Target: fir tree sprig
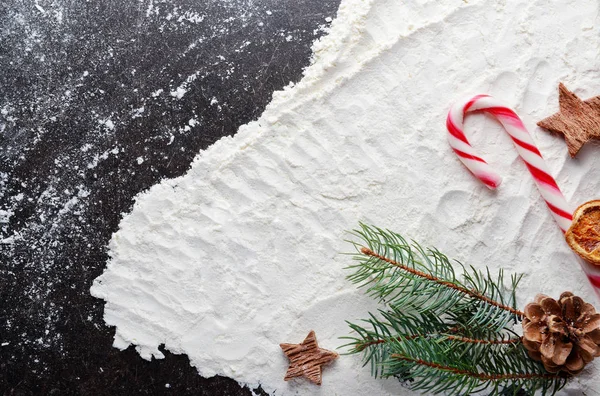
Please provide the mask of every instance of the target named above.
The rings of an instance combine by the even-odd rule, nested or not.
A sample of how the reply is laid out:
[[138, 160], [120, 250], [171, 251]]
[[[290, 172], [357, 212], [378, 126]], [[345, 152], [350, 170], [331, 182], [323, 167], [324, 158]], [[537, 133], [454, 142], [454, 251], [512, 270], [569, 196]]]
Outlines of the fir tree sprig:
[[565, 376], [547, 373], [542, 365], [528, 356], [519, 336], [511, 329], [524, 315], [516, 306], [516, 289], [521, 276], [511, 276], [509, 288], [505, 286], [502, 269], [495, 278], [489, 271], [483, 272], [455, 263], [463, 270], [460, 275], [456, 273], [450, 260], [436, 249], [425, 249], [415, 242], [409, 242], [397, 233], [361, 224], [361, 228], [352, 233], [359, 241], [349, 241], [355, 245], [354, 264], [349, 267], [352, 271], [348, 278], [385, 306], [360, 324], [348, 323], [354, 334], [348, 338], [351, 353], [363, 353], [365, 364], [370, 364], [374, 376], [408, 378], [412, 389], [437, 393], [463, 395], [487, 390], [495, 394], [518, 394], [523, 391], [532, 394], [539, 390], [544, 395], [552, 395], [565, 385]]

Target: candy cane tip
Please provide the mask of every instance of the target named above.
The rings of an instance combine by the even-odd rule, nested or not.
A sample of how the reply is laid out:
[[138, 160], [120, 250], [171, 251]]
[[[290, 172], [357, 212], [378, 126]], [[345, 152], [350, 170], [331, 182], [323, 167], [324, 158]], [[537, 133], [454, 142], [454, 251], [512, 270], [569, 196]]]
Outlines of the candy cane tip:
[[500, 186], [502, 182], [502, 180], [499, 176], [495, 177], [488, 176], [484, 175], [479, 175], [478, 177], [489, 189], [493, 190]]

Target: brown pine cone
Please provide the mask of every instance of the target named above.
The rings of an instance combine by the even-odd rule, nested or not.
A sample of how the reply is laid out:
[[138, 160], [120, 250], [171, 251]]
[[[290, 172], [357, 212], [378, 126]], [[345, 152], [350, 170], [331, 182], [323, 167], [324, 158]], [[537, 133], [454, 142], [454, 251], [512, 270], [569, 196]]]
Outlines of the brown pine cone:
[[522, 322], [523, 328], [523, 343], [531, 358], [542, 362], [546, 370], [552, 373], [564, 371], [572, 375], [579, 373], [585, 365], [600, 355], [600, 316], [592, 305], [569, 292], [565, 292], [561, 294], [558, 302], [548, 296], [540, 294], [536, 296], [534, 303], [528, 304], [525, 308], [525, 317]]

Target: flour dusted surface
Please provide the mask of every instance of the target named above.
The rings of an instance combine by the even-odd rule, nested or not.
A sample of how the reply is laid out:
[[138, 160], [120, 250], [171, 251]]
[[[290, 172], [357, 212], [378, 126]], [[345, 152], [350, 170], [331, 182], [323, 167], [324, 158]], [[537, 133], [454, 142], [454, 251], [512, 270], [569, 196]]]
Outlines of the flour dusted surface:
[[[159, 344], [176, 353], [185, 353], [202, 376], [225, 375], [277, 395], [366, 395], [409, 394], [396, 380], [374, 380], [358, 356], [343, 356], [324, 370], [322, 388], [303, 382], [283, 382], [287, 361], [277, 345], [281, 342], [300, 342], [310, 329], [314, 329], [323, 348], [339, 347], [348, 331], [345, 321], [365, 317], [376, 305], [345, 279], [349, 257], [339, 254], [350, 250], [345, 232], [362, 221], [397, 231], [471, 265], [526, 273], [519, 292], [521, 306], [540, 291], [554, 296], [567, 289], [593, 302], [595, 298], [506, 134], [490, 117], [472, 116], [466, 121], [467, 134], [506, 179], [498, 192], [489, 191], [465, 170], [446, 145], [444, 119], [451, 102], [464, 95], [486, 92], [514, 106], [538, 143], [561, 187], [573, 205], [598, 197], [600, 180], [593, 176], [600, 163], [596, 145], [585, 146], [577, 161], [569, 160], [563, 140], [534, 128], [536, 121], [557, 110], [557, 81], [563, 81], [583, 98], [600, 93], [598, 62], [598, 4], [594, 1], [563, 2], [533, 1], [372, 1], [344, 0], [329, 36], [314, 45], [315, 61], [299, 84], [278, 93], [260, 119], [241, 128], [236, 137], [223, 139], [197, 157], [187, 175], [160, 183], [138, 197], [132, 213], [124, 217], [110, 244], [111, 259], [104, 274], [95, 281], [91, 294], [106, 300], [105, 321], [116, 328], [115, 346], [122, 349], [133, 343], [143, 358], [160, 357]], [[594, 364], [568, 387], [574, 396], [583, 389], [594, 395], [600, 385]]]

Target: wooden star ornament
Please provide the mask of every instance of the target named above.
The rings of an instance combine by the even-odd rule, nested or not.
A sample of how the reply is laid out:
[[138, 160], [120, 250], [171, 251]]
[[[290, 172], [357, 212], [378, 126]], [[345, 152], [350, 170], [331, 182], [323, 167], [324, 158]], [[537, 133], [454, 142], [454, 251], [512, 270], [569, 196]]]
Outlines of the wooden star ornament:
[[592, 139], [600, 139], [600, 95], [584, 101], [579, 98], [565, 87], [561, 82], [559, 85], [559, 103], [560, 111], [557, 113], [538, 122], [537, 125], [552, 132], [564, 134], [570, 157], [574, 157], [586, 142]]
[[296, 377], [305, 377], [317, 385], [321, 385], [322, 381], [322, 366], [329, 363], [337, 358], [339, 354], [325, 349], [319, 348], [317, 341], [315, 332], [311, 330], [308, 335], [301, 344], [289, 344], [283, 343], [279, 345], [288, 358], [290, 363], [284, 379], [286, 381]]

